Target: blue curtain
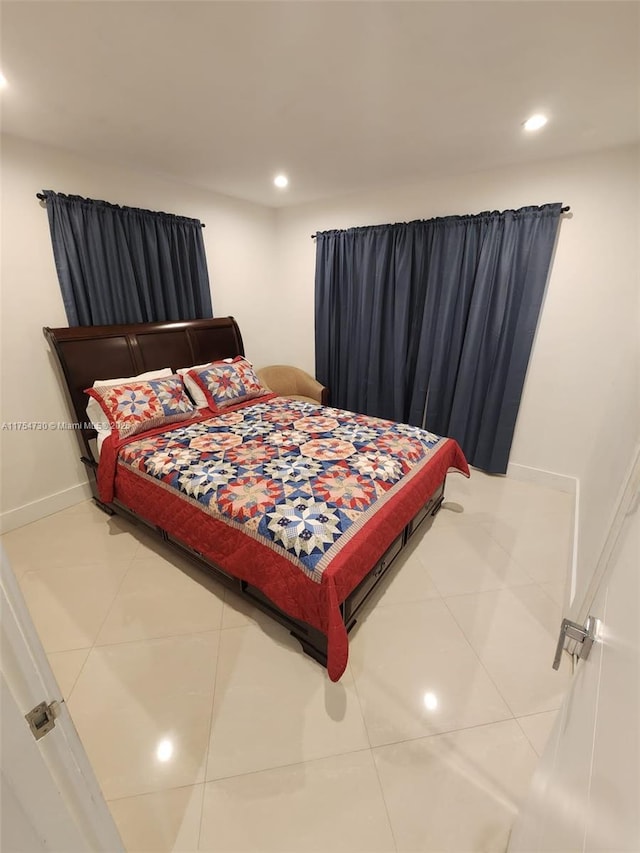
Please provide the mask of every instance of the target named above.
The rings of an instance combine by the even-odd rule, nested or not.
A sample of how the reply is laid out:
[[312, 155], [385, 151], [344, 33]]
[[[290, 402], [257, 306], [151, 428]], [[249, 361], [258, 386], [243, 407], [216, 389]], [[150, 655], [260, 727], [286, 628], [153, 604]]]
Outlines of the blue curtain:
[[560, 203], [513, 210], [317, 233], [315, 302], [316, 314], [316, 373], [319, 380], [330, 388], [332, 403], [338, 407], [416, 425], [457, 439], [471, 464], [492, 473], [505, 473], [529, 358], [544, 293], [562, 209]]
[[197, 220], [165, 213], [148, 211], [44, 190], [56, 268], [68, 321], [71, 326], [196, 319], [212, 317], [211, 297], [201, 223]]

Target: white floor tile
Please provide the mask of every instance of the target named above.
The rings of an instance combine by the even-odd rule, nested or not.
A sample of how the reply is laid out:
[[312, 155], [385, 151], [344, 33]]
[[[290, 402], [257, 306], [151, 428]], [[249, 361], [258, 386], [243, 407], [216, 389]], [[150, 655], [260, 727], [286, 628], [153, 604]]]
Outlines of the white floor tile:
[[565, 595], [566, 585], [565, 580], [553, 583], [539, 583], [540, 588], [547, 593], [556, 604], [561, 608], [565, 608]]
[[536, 763], [536, 755], [515, 721], [503, 722], [374, 749], [374, 755], [398, 851], [421, 853], [505, 853], [509, 832], [527, 788]]
[[446, 603], [514, 714], [519, 716], [557, 709], [568, 682], [569, 670], [565, 661], [558, 672], [551, 668], [561, 621], [560, 608], [536, 585], [446, 598]]
[[537, 754], [541, 756], [548, 741], [558, 712], [555, 710], [534, 715], [519, 717], [518, 722]]
[[[531, 584], [531, 579], [499, 544], [477, 523], [457, 523], [455, 517], [446, 523], [438, 524], [440, 518], [420, 541], [417, 548], [417, 555], [441, 595], [454, 595]], [[457, 526], [452, 530], [452, 524]]]
[[111, 801], [109, 807], [128, 853], [191, 853], [198, 850], [204, 785], [196, 785], [164, 790], [159, 792]]
[[[439, 597], [439, 592], [434, 583], [420, 554], [419, 548], [422, 538], [422, 534], [416, 534], [416, 539], [410, 543], [405, 551], [400, 554], [372, 597], [366, 604], [366, 613], [370, 612], [381, 605], [392, 604], [399, 604]], [[423, 535], [429, 537], [430, 531], [426, 530]]]
[[301, 653], [298, 643], [283, 629], [277, 628], [268, 634], [256, 626], [223, 630], [221, 634], [207, 775], [208, 780], [294, 763], [370, 747], [352, 678], [348, 670], [339, 683], [332, 683], [319, 665]]
[[20, 580], [21, 589], [46, 653], [91, 647], [114, 600], [128, 569], [129, 559], [112, 564], [53, 566], [45, 570], [26, 572]]
[[88, 501], [2, 537], [79, 732], [129, 851], [196, 850], [230, 851], [387, 851], [400, 850], [470, 853], [504, 850], [511, 822], [535, 761], [535, 750], [541, 751], [568, 677], [567, 657], [560, 675], [551, 670], [571, 541], [572, 498], [550, 490], [473, 471], [471, 479], [448, 477], [444, 508], [411, 544], [366, 607], [351, 638], [350, 664], [340, 683], [332, 684], [321, 667], [303, 655], [298, 644], [266, 615], [169, 552], [142, 527], [107, 517]]
[[119, 567], [134, 556], [139, 547], [135, 526], [120, 518], [109, 517], [92, 506], [92, 511], [73, 514], [66, 510], [2, 535], [2, 542], [7, 552], [10, 564], [18, 577], [25, 572], [34, 570], [47, 571], [52, 567], [89, 565], [98, 563]]
[[100, 647], [92, 650], [72, 693], [69, 708], [107, 800], [204, 782], [218, 644], [218, 632]]
[[252, 605], [249, 601], [226, 587], [224, 591], [224, 602], [222, 618], [222, 628], [232, 628], [248, 626], [257, 622], [261, 622], [263, 615], [261, 611]]
[[205, 789], [200, 850], [215, 853], [369, 853], [393, 852], [395, 848], [371, 752], [359, 752], [208, 783]]
[[109, 520], [109, 516], [105, 513], [94, 503], [93, 499], [87, 499], [71, 506], [63, 510], [56, 514], [57, 518], [67, 518], [73, 516], [81, 516], [104, 520]]
[[535, 484], [510, 479], [500, 475], [489, 475], [473, 469], [469, 479], [451, 476], [447, 479], [445, 501], [449, 504], [456, 504], [456, 509], [461, 509], [465, 519], [480, 522], [497, 518], [519, 521], [543, 513], [559, 515], [570, 518], [573, 505], [573, 496]]
[[136, 556], [132, 562], [128, 573], [112, 605], [96, 641], [97, 646], [134, 640], [201, 632], [220, 628], [223, 604], [223, 587], [212, 578], [177, 555], [158, 556], [145, 551], [142, 556]]
[[382, 606], [368, 616], [351, 641], [350, 662], [371, 744], [377, 745], [509, 718], [511, 713], [458, 626], [441, 600], [430, 600], [408, 605]]
[[563, 514], [538, 513], [522, 518], [501, 519], [497, 518], [483, 524], [484, 528], [513, 558], [520, 567], [536, 582], [560, 584], [566, 577], [570, 561], [572, 533], [567, 517]]
[[50, 653], [48, 659], [64, 699], [68, 700], [82, 668], [91, 649], [89, 648]]

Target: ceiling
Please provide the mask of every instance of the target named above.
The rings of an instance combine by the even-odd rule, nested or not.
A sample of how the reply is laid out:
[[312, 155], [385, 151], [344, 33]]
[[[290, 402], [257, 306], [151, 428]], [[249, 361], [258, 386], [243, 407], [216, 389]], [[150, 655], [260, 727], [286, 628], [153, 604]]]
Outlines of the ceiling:
[[[2, 93], [3, 131], [166, 175], [219, 192], [271, 206], [284, 206], [376, 187], [572, 154], [631, 142], [639, 138], [639, 4], [635, 2], [383, 2], [187, 2], [50, 2], [2, 2], [2, 70], [10, 85]], [[550, 124], [536, 134], [527, 134], [520, 125], [533, 112], [546, 112]], [[281, 170], [291, 177], [287, 191], [276, 190], [271, 180]]]

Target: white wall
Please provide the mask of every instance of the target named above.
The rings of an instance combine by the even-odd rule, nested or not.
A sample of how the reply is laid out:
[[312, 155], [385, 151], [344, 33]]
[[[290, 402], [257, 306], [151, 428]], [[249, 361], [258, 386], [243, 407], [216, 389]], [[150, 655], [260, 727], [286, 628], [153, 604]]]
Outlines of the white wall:
[[314, 369], [314, 278], [315, 246], [309, 235], [321, 230], [509, 208], [558, 201], [571, 206], [571, 216], [563, 219], [545, 302], [529, 368], [511, 455], [513, 463], [580, 478], [581, 494], [579, 526], [578, 588], [587, 581], [604, 540], [618, 492], [640, 431], [638, 392], [638, 295], [640, 291], [638, 267], [638, 208], [639, 148], [627, 147], [590, 155], [424, 182], [360, 194], [278, 211], [278, 298], [292, 320], [288, 334], [279, 343], [278, 357]]
[[[1, 381], [1, 421], [64, 421], [70, 419], [67, 406], [53, 371], [41, 327], [67, 325], [54, 265], [46, 211], [34, 196], [36, 192], [47, 189], [98, 198], [121, 204], [164, 210], [201, 219], [206, 225], [204, 234], [215, 315], [234, 314], [240, 326], [248, 356], [258, 364], [270, 363], [272, 336], [265, 331], [264, 314], [272, 302], [269, 291], [273, 281], [275, 212], [268, 208], [246, 203], [159, 177], [80, 158], [72, 153], [4, 136], [2, 140]], [[76, 501], [84, 495], [77, 487], [86, 480], [78, 455], [77, 441], [72, 433], [24, 432], [0, 431], [2, 506], [2, 519], [4, 528], [23, 523]]]
[[[5, 137], [2, 152], [2, 421], [64, 420], [68, 413], [50, 364], [41, 326], [66, 324], [52, 257], [46, 212], [35, 199], [35, 192], [47, 188], [198, 217], [208, 225], [204, 233], [216, 315], [234, 314], [240, 324], [248, 356], [258, 364], [287, 362], [314, 369], [314, 244], [309, 236], [319, 230], [559, 201], [571, 205], [572, 214], [562, 222], [556, 255], [527, 379], [511, 457], [514, 463], [581, 479], [579, 579], [588, 577], [602, 545], [619, 488], [639, 434], [638, 239], [638, 147], [624, 148], [578, 157], [379, 190], [315, 204], [273, 211], [151, 175], [81, 159], [68, 152]], [[71, 434], [13, 433], [1, 432], [4, 525], [22, 523], [78, 499], [77, 485], [85, 481]], [[39, 501], [62, 491], [57, 501]], [[10, 512], [27, 504], [27, 511]]]

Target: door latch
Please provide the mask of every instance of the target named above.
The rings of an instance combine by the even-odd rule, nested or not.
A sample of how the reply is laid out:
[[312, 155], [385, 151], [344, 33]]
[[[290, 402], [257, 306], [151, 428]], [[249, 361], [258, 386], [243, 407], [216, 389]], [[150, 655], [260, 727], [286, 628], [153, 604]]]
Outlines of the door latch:
[[55, 719], [59, 712], [59, 703], [55, 700], [50, 703], [41, 702], [28, 712], [25, 716], [31, 731], [37, 741], [55, 727]]
[[576, 657], [582, 659], [586, 659], [589, 655], [592, 646], [597, 634], [598, 620], [594, 616], [589, 616], [584, 626], [565, 618], [562, 621], [553, 666], [555, 670], [559, 669], [563, 651], [567, 641], [573, 641], [577, 644], [571, 653]]

